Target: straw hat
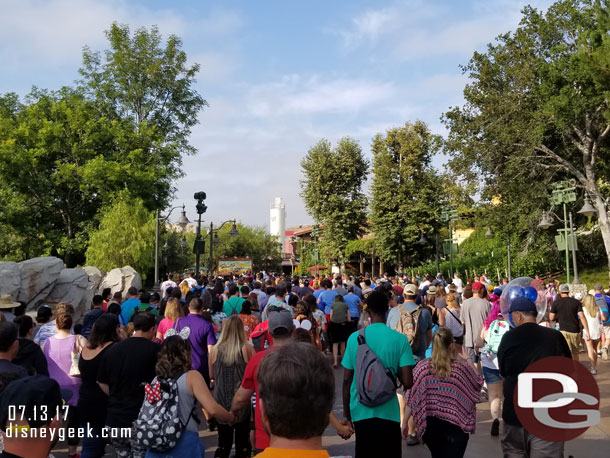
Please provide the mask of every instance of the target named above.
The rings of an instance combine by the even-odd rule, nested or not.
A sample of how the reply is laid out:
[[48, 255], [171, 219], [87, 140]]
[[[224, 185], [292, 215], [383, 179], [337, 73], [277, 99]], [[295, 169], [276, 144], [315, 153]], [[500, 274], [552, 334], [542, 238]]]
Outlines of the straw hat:
[[13, 301], [13, 298], [11, 294], [4, 294], [0, 296], [0, 309], [4, 309], [17, 307], [21, 306], [21, 304]]

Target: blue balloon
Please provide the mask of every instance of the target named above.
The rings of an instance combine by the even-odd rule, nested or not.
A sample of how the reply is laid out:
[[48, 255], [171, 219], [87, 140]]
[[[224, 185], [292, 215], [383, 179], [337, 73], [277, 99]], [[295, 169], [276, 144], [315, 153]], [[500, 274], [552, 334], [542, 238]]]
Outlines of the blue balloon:
[[524, 288], [515, 285], [508, 288], [506, 292], [508, 299], [510, 305], [515, 298], [519, 297], [523, 297], [524, 295]]
[[523, 288], [524, 292], [524, 297], [530, 300], [535, 303], [538, 298], [538, 293], [537, 289], [531, 286], [527, 286]]

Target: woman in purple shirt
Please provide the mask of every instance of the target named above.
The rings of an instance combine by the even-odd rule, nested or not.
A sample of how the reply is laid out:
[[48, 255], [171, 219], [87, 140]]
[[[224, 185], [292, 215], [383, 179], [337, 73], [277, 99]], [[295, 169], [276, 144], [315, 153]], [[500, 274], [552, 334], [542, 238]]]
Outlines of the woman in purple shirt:
[[[50, 377], [58, 382], [62, 390], [68, 390], [72, 392], [72, 396], [67, 403], [68, 407], [67, 428], [78, 428], [79, 424], [77, 406], [81, 381], [80, 377], [71, 376], [70, 373], [72, 362], [73, 353], [80, 354], [86, 341], [82, 336], [69, 334], [73, 323], [72, 315], [69, 313], [60, 313], [56, 319], [57, 333], [53, 336], [47, 338], [44, 344], [43, 353], [47, 359], [49, 374]], [[69, 458], [78, 456], [76, 452], [79, 441], [78, 437], [67, 438]]]

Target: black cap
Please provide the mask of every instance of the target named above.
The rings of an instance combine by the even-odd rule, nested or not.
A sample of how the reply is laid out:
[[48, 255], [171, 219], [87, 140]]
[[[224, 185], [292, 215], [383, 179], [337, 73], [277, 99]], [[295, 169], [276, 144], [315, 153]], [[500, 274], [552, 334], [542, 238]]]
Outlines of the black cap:
[[[28, 421], [30, 427], [36, 428], [48, 424], [58, 413], [63, 417], [63, 407], [62, 393], [58, 384], [55, 380], [43, 375], [35, 375], [18, 379], [10, 383], [4, 390], [0, 399], [0, 428], [4, 430], [9, 419], [9, 408], [14, 406], [18, 422], [21, 418], [22, 414], [24, 419]], [[46, 411], [46, 418], [43, 413]]]

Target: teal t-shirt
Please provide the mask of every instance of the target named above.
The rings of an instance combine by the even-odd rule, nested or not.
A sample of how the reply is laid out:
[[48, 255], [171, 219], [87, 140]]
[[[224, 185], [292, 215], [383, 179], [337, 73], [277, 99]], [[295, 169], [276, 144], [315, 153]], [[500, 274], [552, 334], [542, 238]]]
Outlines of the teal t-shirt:
[[234, 309], [236, 315], [241, 313], [243, 302], [246, 300], [238, 296], [234, 296], [225, 301], [223, 305], [223, 311], [228, 317], [232, 315]]
[[[365, 334], [366, 342], [385, 367], [391, 370], [394, 374], [398, 373], [400, 367], [415, 366], [415, 361], [408, 340], [404, 335], [391, 329], [382, 323], [375, 323], [365, 327]], [[385, 403], [374, 407], [368, 407], [359, 403], [356, 385], [356, 378], [354, 374], [350, 392], [350, 406], [352, 422], [373, 418], [378, 418], [392, 421], [400, 422], [400, 413], [398, 401], [396, 396]], [[357, 343], [358, 332], [353, 332], [348, 339], [345, 353], [342, 363], [343, 367], [350, 370], [355, 370], [358, 341]]]

